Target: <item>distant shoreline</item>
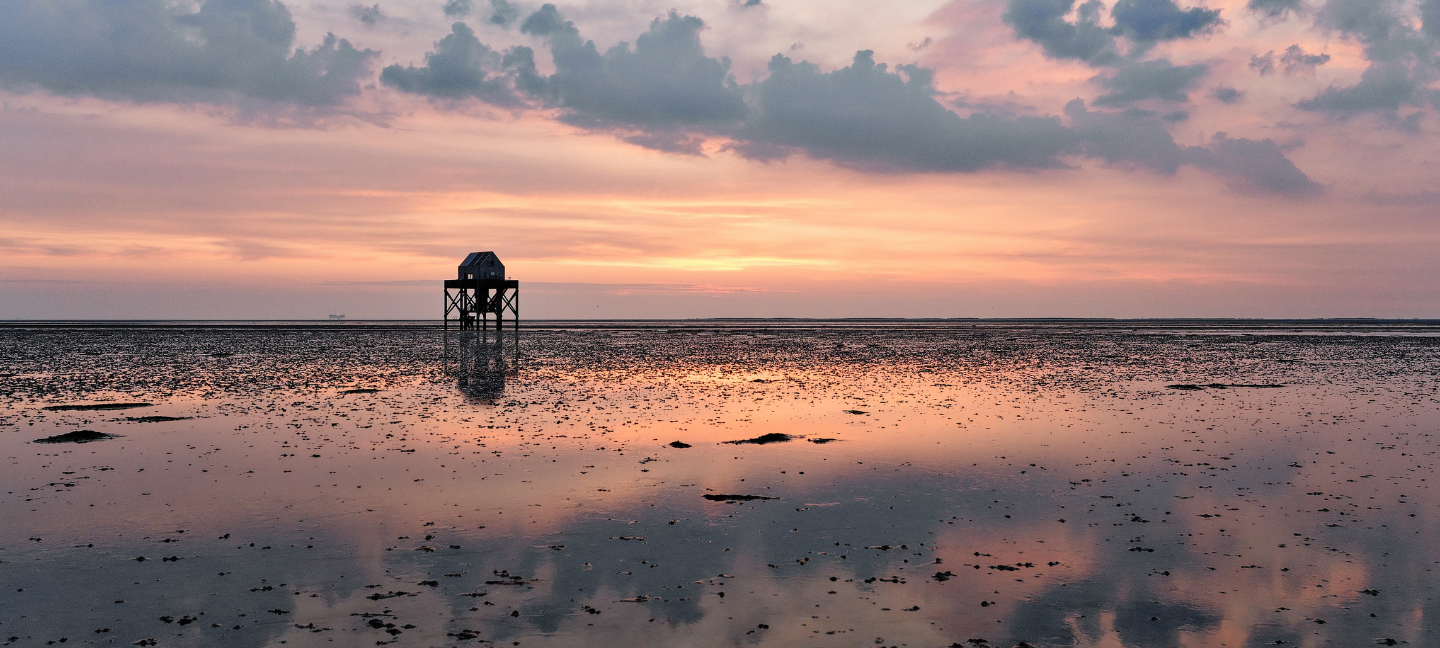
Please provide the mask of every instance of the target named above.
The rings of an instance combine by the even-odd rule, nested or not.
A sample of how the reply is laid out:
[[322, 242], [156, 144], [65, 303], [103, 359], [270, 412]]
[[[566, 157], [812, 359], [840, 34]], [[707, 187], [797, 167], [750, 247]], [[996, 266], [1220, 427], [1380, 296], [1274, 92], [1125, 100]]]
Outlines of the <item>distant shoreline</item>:
[[[1062, 329], [1079, 330], [1114, 330], [1242, 333], [1248, 330], [1267, 334], [1343, 332], [1440, 334], [1440, 320], [1412, 319], [1329, 318], [1323, 319], [1160, 318], [1144, 319], [1063, 318], [833, 318], [698, 318], [686, 319], [520, 320], [521, 330], [805, 330], [809, 329], [906, 330], [970, 330], [975, 329], [1020, 330]], [[439, 330], [443, 328], [441, 320], [328, 320], [20, 320], [0, 321], [0, 330], [45, 329], [243, 329], [268, 330]], [[506, 322], [507, 331], [514, 322]]]

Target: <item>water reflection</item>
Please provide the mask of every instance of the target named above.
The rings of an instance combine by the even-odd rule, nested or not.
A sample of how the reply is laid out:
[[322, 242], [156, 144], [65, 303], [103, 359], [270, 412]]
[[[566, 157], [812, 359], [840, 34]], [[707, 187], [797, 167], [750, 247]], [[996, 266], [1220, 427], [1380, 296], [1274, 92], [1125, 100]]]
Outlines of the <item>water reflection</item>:
[[[1307, 646], [1436, 643], [1432, 538], [1436, 353], [1427, 340], [1103, 334], [1058, 328], [981, 335], [908, 331], [798, 331], [781, 335], [716, 331], [530, 332], [523, 369], [493, 341], [472, 341], [466, 367], [455, 354], [465, 342], [415, 331], [275, 332], [31, 332], [0, 339], [15, 376], [4, 379], [0, 529], [0, 641], [23, 646], [51, 641], [180, 645], [366, 644], [674, 645]], [[119, 437], [80, 445], [34, 445], [33, 439], [88, 428]], [[130, 411], [43, 409], [101, 400], [150, 403], [143, 422]], [[774, 432], [792, 440], [763, 445], [723, 443]], [[774, 499], [705, 499], [710, 493]], [[1228, 387], [1166, 389], [1179, 383]]]
[[454, 377], [457, 388], [472, 400], [487, 400], [499, 397], [503, 394], [507, 377], [517, 375], [520, 365], [519, 329], [492, 328], [451, 331], [443, 330], [443, 362], [446, 374]]

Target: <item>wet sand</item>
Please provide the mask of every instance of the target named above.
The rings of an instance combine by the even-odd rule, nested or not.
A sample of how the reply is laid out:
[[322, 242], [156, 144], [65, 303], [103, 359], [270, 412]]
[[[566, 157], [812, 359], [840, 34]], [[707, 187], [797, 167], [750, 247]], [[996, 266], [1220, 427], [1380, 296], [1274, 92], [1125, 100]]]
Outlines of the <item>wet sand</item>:
[[519, 356], [503, 356], [504, 371], [455, 377], [439, 331], [424, 327], [10, 327], [0, 331], [0, 645], [310, 646], [314, 645], [727, 646], [1287, 646], [1440, 645], [1434, 479], [1440, 328], [1423, 325], [972, 323], [856, 324], [782, 323], [560, 324], [522, 331]]

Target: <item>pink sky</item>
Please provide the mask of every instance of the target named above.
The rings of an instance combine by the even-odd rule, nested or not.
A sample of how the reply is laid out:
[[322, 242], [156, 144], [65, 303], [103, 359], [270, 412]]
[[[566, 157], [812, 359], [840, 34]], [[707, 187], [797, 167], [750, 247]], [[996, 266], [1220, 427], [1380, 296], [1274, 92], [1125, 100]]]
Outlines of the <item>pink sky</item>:
[[[1436, 106], [1440, 101], [1440, 0], [1233, 0], [1196, 3], [1138, 0], [1099, 3], [1090, 49], [1078, 56], [1065, 26], [1084, 28], [1082, 10], [1035, 17], [1065, 0], [965, 0], [907, 3], [710, 1], [540, 4], [473, 2], [468, 13], [435, 0], [356, 5], [238, 0], [183, 4], [144, 0], [18, 0], [0, 11], [0, 319], [439, 317], [439, 282], [471, 250], [495, 250], [521, 285], [526, 318], [650, 317], [1187, 317], [1440, 317], [1440, 190], [1436, 190]], [[459, 21], [482, 46], [455, 60], [481, 82], [468, 84], [426, 58], [460, 35]], [[590, 40], [599, 54], [624, 41], [633, 49], [596, 57], [603, 69], [565, 63]], [[518, 46], [533, 50], [533, 86], [510, 56]], [[344, 43], [316, 50], [329, 32], [372, 54], [347, 55]], [[855, 51], [868, 49], [886, 71], [864, 67]], [[673, 50], [696, 37], [702, 50]]]

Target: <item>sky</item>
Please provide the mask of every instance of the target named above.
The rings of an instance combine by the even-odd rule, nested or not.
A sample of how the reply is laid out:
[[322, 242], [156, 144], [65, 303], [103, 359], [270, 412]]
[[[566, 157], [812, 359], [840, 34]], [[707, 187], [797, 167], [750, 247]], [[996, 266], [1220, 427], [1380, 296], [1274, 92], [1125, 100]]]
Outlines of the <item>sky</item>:
[[803, 0], [602, 0], [548, 4], [491, 0], [201, 0], [10, 0], [0, 4], [0, 319], [438, 319], [442, 281], [470, 251], [494, 250], [521, 285], [523, 318], [859, 317], [1440, 317], [1440, 122], [1440, 0], [915, 0], [903, 3]]

